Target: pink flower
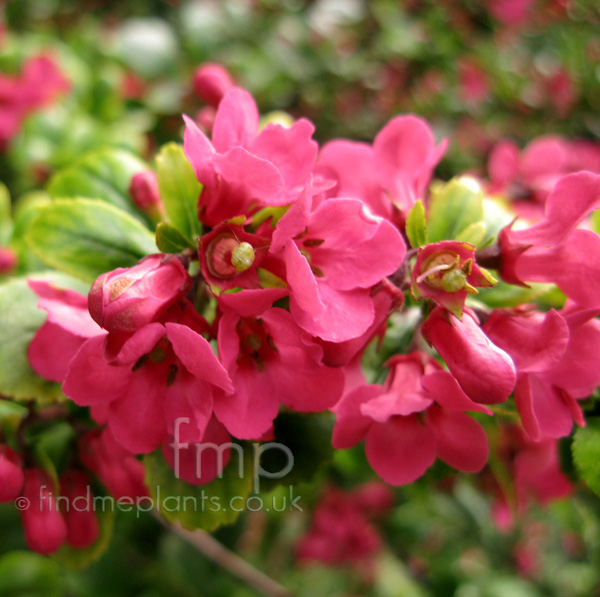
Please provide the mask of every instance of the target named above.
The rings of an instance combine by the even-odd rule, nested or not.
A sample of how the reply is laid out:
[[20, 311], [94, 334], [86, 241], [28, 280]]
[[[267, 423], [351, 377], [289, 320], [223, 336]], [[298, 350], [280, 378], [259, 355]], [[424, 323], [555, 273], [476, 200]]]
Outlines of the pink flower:
[[103, 274], [96, 279], [90, 291], [88, 298], [89, 313], [99, 326], [111, 333], [118, 334], [130, 334], [164, 315], [169, 308], [184, 296], [192, 283], [189, 275], [179, 260], [174, 255], [152, 255], [145, 258], [134, 267], [122, 268]]
[[400, 485], [412, 482], [424, 474], [438, 457], [454, 468], [467, 472], [476, 472], [482, 469], [487, 460], [488, 452], [487, 437], [482, 427], [463, 411], [469, 410], [492, 414], [487, 408], [471, 401], [448, 372], [444, 371], [433, 359], [423, 353], [416, 352], [395, 357], [389, 363], [391, 370], [384, 386], [364, 385], [347, 394], [335, 407], [336, 419], [332, 441], [335, 449], [348, 449], [364, 439], [367, 459], [377, 474], [391, 485]]
[[516, 27], [522, 25], [527, 21], [533, 0], [488, 0], [488, 9], [493, 17], [500, 21], [507, 26], [512, 26]]
[[435, 147], [432, 133], [426, 121], [412, 115], [395, 117], [377, 134], [372, 147], [368, 144], [341, 140], [332, 141], [323, 147], [319, 156], [318, 164], [332, 172], [337, 179], [338, 186], [329, 192], [329, 196], [358, 198], [365, 202], [374, 213], [390, 220], [402, 227], [407, 213], [417, 200], [422, 198], [430, 181], [434, 167], [439, 161], [447, 145], [445, 141]]
[[326, 490], [315, 508], [310, 529], [300, 540], [296, 548], [296, 553], [299, 560], [304, 562], [312, 560], [331, 566], [346, 564], [366, 568], [365, 573], [370, 571], [370, 559], [381, 549], [381, 539], [378, 533], [368, 520], [358, 504], [355, 495], [346, 493], [336, 488], [331, 487]]
[[214, 398], [214, 413], [233, 435], [241, 439], [255, 439], [267, 432], [278, 413], [280, 404], [300, 412], [316, 412], [328, 409], [340, 399], [344, 386], [344, 371], [323, 365], [323, 349], [299, 327], [290, 313], [280, 308], [271, 307], [272, 303], [286, 294], [286, 290], [270, 289], [266, 290], [245, 290], [237, 293], [220, 295], [219, 304], [222, 311], [218, 329], [218, 344], [220, 358], [233, 382], [234, 392]]
[[488, 96], [489, 90], [489, 86], [487, 81], [485, 72], [475, 61], [466, 59], [461, 61], [459, 65], [459, 78], [460, 92], [464, 102], [469, 104], [476, 105], [483, 101]]
[[365, 333], [374, 322], [375, 312], [371, 289], [385, 277], [394, 273], [403, 262], [406, 248], [400, 234], [388, 221], [370, 214], [363, 202], [353, 199], [326, 199], [312, 212], [302, 207], [305, 198], [296, 203], [281, 220], [274, 233], [270, 252], [276, 256], [281, 248], [286, 267], [286, 280], [290, 288], [290, 310], [299, 325], [311, 334], [326, 341], [341, 342], [357, 338]]
[[17, 452], [7, 445], [0, 445], [0, 503], [11, 502], [15, 500], [21, 493], [24, 481], [24, 476], [21, 459]]
[[234, 83], [229, 73], [224, 67], [219, 64], [211, 63], [204, 63], [197, 68], [194, 74], [193, 81], [193, 89], [198, 98], [210, 105], [216, 107], [227, 92], [234, 87]]
[[[64, 393], [80, 406], [103, 407], [108, 425], [119, 442], [132, 453], [146, 453], [156, 449], [172, 429], [172, 422], [178, 417], [186, 416], [195, 422], [201, 433], [206, 427], [212, 414], [213, 392], [217, 386], [227, 393], [233, 390], [230, 379], [202, 334], [207, 330], [207, 324], [184, 298], [164, 312], [158, 321], [147, 322], [145, 315], [165, 310], [160, 299], [140, 318], [139, 329], [124, 338], [118, 335], [116, 343], [111, 344], [114, 335], [105, 333], [81, 308], [84, 297], [68, 290], [63, 301], [48, 284], [38, 282], [31, 285], [41, 297], [40, 306], [49, 312], [49, 322], [38, 331], [29, 348], [30, 363], [40, 375], [51, 374], [56, 381], [63, 381]], [[126, 270], [117, 272], [118, 278], [129, 281]]]
[[432, 243], [420, 248], [412, 273], [412, 293], [417, 298], [431, 298], [439, 305], [446, 308], [460, 318], [467, 295], [477, 293], [476, 286], [483, 287], [491, 287], [495, 282], [492, 277], [480, 268], [475, 262], [475, 246], [470, 244], [456, 241], [443, 241], [436, 243]]
[[502, 230], [499, 236], [500, 260], [498, 269], [502, 278], [509, 282], [554, 282], [567, 296], [586, 308], [600, 307], [600, 237], [594, 232], [577, 228], [587, 216], [600, 207], [600, 176], [586, 172], [564, 176], [557, 184], [547, 200], [544, 218], [533, 226], [522, 230], [512, 230], [510, 226]]
[[553, 310], [545, 314], [529, 311], [507, 311], [495, 310], [484, 324], [484, 330], [495, 343], [510, 354], [516, 366], [518, 375], [515, 391], [515, 402], [525, 430], [533, 441], [563, 437], [569, 434], [574, 420], [580, 425], [585, 425], [584, 417], [576, 400], [589, 396], [600, 382], [599, 363], [596, 350], [600, 350], [600, 323], [592, 318], [594, 314], [583, 314], [578, 310], [568, 310], [562, 315]]
[[436, 307], [422, 326], [422, 333], [427, 342], [434, 347], [446, 363], [450, 371], [466, 394], [475, 402], [485, 404], [495, 404], [505, 401], [514, 389], [516, 380], [515, 366], [509, 355], [493, 343], [481, 329], [475, 313], [470, 309], [466, 308], [461, 321], [448, 311], [440, 307]]
[[202, 222], [211, 227], [238, 215], [249, 215], [252, 211], [265, 206], [279, 206], [291, 204], [300, 194], [309, 181], [318, 149], [316, 142], [311, 139], [315, 127], [308, 121], [301, 118], [289, 129], [277, 124], [269, 124], [262, 131], [258, 132], [259, 114], [253, 99], [246, 91], [235, 87], [227, 93], [220, 102], [212, 131], [212, 143], [191, 119], [184, 117], [186, 124], [184, 139], [185, 153], [192, 165], [199, 181], [204, 185], [199, 204], [199, 215]]

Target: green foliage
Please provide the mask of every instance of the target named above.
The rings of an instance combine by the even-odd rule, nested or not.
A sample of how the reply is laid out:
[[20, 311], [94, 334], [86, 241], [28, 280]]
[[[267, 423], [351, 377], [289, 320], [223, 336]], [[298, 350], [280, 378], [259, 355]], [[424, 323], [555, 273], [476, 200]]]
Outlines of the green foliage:
[[14, 551], [4, 555], [0, 559], [0, 597], [60, 597], [64, 595], [60, 567], [54, 562], [38, 554], [25, 551]]
[[578, 473], [583, 480], [591, 490], [600, 495], [600, 418], [596, 418], [588, 417], [585, 428], [578, 428], [575, 434], [572, 446], [573, 458]]
[[157, 225], [156, 232], [156, 244], [159, 250], [164, 253], [169, 253], [176, 254], [181, 252], [186, 249], [198, 249], [189, 239], [182, 235], [178, 228], [167, 222], [162, 222]]
[[10, 194], [9, 194], [8, 190], [4, 184], [0, 183], [0, 247], [7, 244], [10, 237], [12, 229], [11, 206]]
[[69, 198], [86, 198], [106, 201], [145, 222], [146, 218], [133, 204], [129, 194], [129, 188], [133, 175], [149, 167], [136, 156], [124, 150], [113, 148], [105, 148], [88, 153], [69, 167], [61, 170], [53, 176], [48, 186], [48, 191], [51, 197], [60, 199]]
[[178, 522], [185, 528], [191, 530], [199, 528], [209, 531], [216, 530], [220, 525], [233, 523], [244, 509], [245, 500], [249, 496], [253, 486], [254, 468], [252, 449], [245, 445], [239, 450], [232, 449], [230, 462], [225, 466], [221, 476], [205, 485], [193, 485], [175, 477], [174, 473], [159, 450], [144, 457], [144, 463], [146, 471], [146, 485], [160, 515], [170, 522]]
[[153, 235], [141, 223], [125, 212], [103, 201], [84, 199], [68, 199], [55, 201], [41, 208], [39, 214], [32, 222], [27, 237], [28, 245], [42, 261], [48, 265], [91, 282], [102, 273], [121, 267], [129, 267], [134, 265], [142, 258], [157, 251]]
[[458, 177], [445, 184], [432, 189], [432, 193], [427, 224], [428, 241], [432, 243], [444, 240], [460, 240], [465, 242], [482, 241], [485, 231], [483, 205], [483, 193], [475, 180], [468, 177]]
[[182, 146], [170, 142], [162, 148], [156, 159], [159, 189], [170, 223], [179, 230], [189, 243], [193, 244], [200, 234], [200, 224], [197, 211], [198, 198], [202, 187], [197, 180], [192, 167], [186, 157]]
[[425, 214], [425, 209], [422, 201], [418, 200], [408, 213], [406, 221], [406, 233], [410, 243], [414, 249], [427, 243], [427, 236]]

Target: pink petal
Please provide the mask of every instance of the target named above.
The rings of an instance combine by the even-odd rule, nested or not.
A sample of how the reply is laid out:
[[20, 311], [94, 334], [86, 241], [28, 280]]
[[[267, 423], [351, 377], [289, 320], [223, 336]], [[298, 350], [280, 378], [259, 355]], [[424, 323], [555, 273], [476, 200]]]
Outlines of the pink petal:
[[219, 104], [212, 131], [212, 141], [217, 152], [224, 153], [234, 146], [247, 147], [257, 134], [259, 121], [259, 114], [253, 98], [248, 92], [240, 88], [234, 88], [224, 95]]
[[364, 404], [361, 407], [361, 413], [379, 423], [385, 423], [394, 415], [406, 416], [426, 410], [434, 402], [423, 395], [416, 393], [407, 393], [386, 392]]
[[308, 224], [309, 215], [312, 205], [311, 188], [307, 187], [304, 193], [302, 193], [278, 222], [274, 231], [269, 252], [275, 253], [281, 250], [288, 241], [304, 232]]
[[193, 167], [197, 178], [202, 184], [213, 186], [215, 183], [215, 174], [211, 162], [215, 154], [215, 150], [209, 140], [193, 120], [184, 115], [183, 117], [186, 127], [184, 134], [184, 151], [187, 158]]
[[108, 402], [119, 399], [127, 393], [132, 373], [130, 367], [108, 365], [103, 357], [103, 348], [105, 335], [99, 335], [88, 340], [84, 343], [71, 361], [63, 386], [64, 393], [76, 403], [82, 406], [88, 406]]
[[554, 309], [543, 315], [538, 313], [534, 314], [512, 315], [496, 310], [490, 316], [483, 327], [487, 335], [496, 345], [510, 354], [519, 372], [525, 372], [544, 371], [558, 362], [564, 354], [569, 341], [569, 330], [566, 321]]
[[411, 483], [424, 474], [427, 469], [434, 463], [436, 456], [435, 439], [431, 430], [420, 424], [416, 416], [410, 417], [395, 417], [383, 424], [373, 424], [368, 431], [365, 442], [365, 452], [368, 461], [372, 468], [383, 480], [392, 485], [399, 485]]
[[373, 301], [368, 290], [364, 289], [359, 289], [348, 291], [341, 291], [330, 288], [326, 283], [319, 283], [318, 288], [318, 295], [324, 307], [322, 313], [317, 316], [313, 311], [300, 309], [293, 293], [290, 298], [290, 309], [296, 320], [301, 327], [313, 335], [327, 341], [336, 342], [342, 342], [353, 339], [365, 334], [374, 321], [375, 314]]
[[322, 239], [323, 243], [310, 251], [313, 257], [313, 263], [321, 269], [329, 286], [342, 290], [371, 287], [385, 277], [394, 273], [403, 262], [406, 247], [397, 229], [386, 220], [370, 215], [361, 201], [352, 199], [330, 199], [322, 203], [313, 213], [310, 219], [307, 238]]
[[162, 324], [155, 322], [144, 326], [127, 339], [123, 344], [118, 344], [117, 352], [112, 350], [110, 343], [112, 333], [107, 337], [107, 341], [105, 345], [104, 356], [107, 362], [113, 365], [130, 365], [135, 364], [138, 359], [152, 350], [157, 343], [166, 333], [166, 329]]
[[519, 378], [515, 392], [515, 403], [521, 417], [523, 426], [532, 440], [537, 441], [541, 439], [566, 437], [570, 433], [573, 421], [570, 409], [556, 387], [546, 382], [539, 375], [533, 374], [526, 374]]
[[503, 141], [495, 145], [488, 160], [488, 170], [491, 182], [495, 185], [501, 188], [505, 187], [511, 182], [518, 178], [519, 174], [519, 149], [517, 145], [509, 141]]
[[284, 184], [281, 175], [274, 165], [267, 161], [251, 154], [245, 149], [241, 147], [234, 147], [223, 154], [218, 154], [214, 157], [213, 162], [215, 169], [224, 181], [233, 188], [233, 192], [240, 193], [248, 203], [255, 201], [273, 206], [282, 205], [288, 202], [288, 198], [283, 194]]
[[474, 411], [492, 415], [493, 411], [482, 405], [472, 401], [463, 391], [454, 377], [448, 371], [435, 371], [423, 376], [421, 380], [421, 385], [436, 402], [438, 404], [446, 410]]
[[307, 119], [301, 119], [288, 128], [275, 124], [269, 124], [262, 130], [251, 146], [251, 151], [258, 156], [269, 161], [275, 165], [283, 177], [286, 185], [289, 189], [305, 184], [312, 170], [318, 151], [318, 144], [311, 139], [315, 127]]
[[29, 362], [38, 375], [53, 381], [60, 382], [64, 380], [68, 370], [69, 363], [87, 339], [71, 333], [60, 326], [47, 321], [39, 329], [29, 345], [27, 353]]
[[471, 473], [478, 472], [484, 467], [488, 459], [489, 451], [487, 436], [483, 428], [474, 419], [462, 412], [445, 410], [437, 407], [433, 407], [427, 411], [427, 425], [434, 432], [437, 456], [452, 467], [462, 471]]
[[225, 293], [220, 296], [218, 300], [219, 306], [224, 310], [232, 311], [242, 317], [257, 317], [270, 308], [275, 301], [280, 299], [288, 294], [288, 289], [277, 289], [249, 289], [234, 293]]
[[324, 311], [325, 307], [320, 298], [316, 280], [308, 262], [305, 256], [301, 254], [296, 244], [293, 240], [289, 240], [284, 248], [284, 257], [286, 264], [286, 278], [292, 292], [292, 300], [297, 309], [310, 313], [313, 317], [317, 317]]
[[228, 393], [233, 392], [233, 385], [227, 371], [219, 361], [207, 340], [186, 326], [174, 323], [166, 323], [167, 335], [177, 356], [189, 372], [199, 379], [210, 382]]
[[568, 237], [580, 222], [584, 220], [587, 216], [600, 207], [600, 176], [587, 172], [574, 173], [561, 178], [547, 199], [544, 219], [530, 228], [513, 233], [515, 242], [539, 246], [548, 245], [557, 245]]
[[362, 385], [344, 396], [333, 409], [336, 414], [336, 422], [334, 426], [332, 437], [332, 444], [335, 449], [347, 449], [355, 445], [364, 439], [369, 428], [373, 422], [371, 418], [363, 414], [361, 410], [361, 405], [365, 404], [374, 399], [382, 393], [382, 387], [378, 385]]

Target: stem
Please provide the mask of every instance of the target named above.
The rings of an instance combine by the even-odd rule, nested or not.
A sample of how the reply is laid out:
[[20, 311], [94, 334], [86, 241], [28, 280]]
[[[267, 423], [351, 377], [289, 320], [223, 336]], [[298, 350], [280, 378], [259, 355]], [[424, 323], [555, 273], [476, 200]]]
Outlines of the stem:
[[192, 531], [186, 530], [178, 523], [168, 523], [156, 514], [156, 518], [167, 528], [193, 546], [207, 557], [266, 597], [292, 597], [291, 592], [238, 556], [227, 548], [206, 531], [199, 529]]

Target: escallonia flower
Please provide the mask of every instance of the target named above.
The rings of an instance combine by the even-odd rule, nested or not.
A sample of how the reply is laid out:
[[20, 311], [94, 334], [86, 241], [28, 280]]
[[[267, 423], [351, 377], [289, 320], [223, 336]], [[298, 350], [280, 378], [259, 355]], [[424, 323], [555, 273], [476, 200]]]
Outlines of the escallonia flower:
[[446, 308], [461, 319], [465, 300], [468, 294], [477, 294], [477, 287], [490, 287], [497, 283], [494, 277], [486, 270], [478, 266], [475, 261], [475, 246], [465, 242], [447, 240], [423, 246], [419, 251], [412, 273], [412, 281], [411, 292], [414, 298], [429, 298], [435, 301], [438, 305]]

